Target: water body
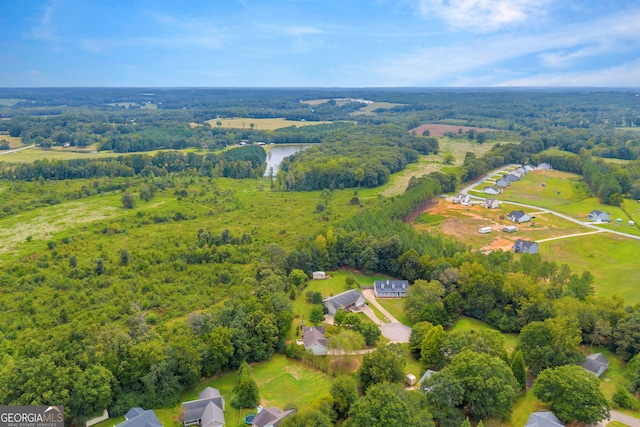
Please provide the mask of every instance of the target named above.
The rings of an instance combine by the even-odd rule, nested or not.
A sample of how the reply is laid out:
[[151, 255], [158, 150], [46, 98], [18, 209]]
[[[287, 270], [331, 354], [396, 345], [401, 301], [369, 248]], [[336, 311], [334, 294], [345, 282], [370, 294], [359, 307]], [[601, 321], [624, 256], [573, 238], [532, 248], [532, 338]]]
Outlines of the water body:
[[279, 166], [283, 159], [296, 153], [318, 144], [304, 144], [277, 144], [271, 145], [266, 160], [267, 165], [264, 176], [268, 176], [271, 168], [273, 168], [273, 174], [276, 175], [279, 169]]

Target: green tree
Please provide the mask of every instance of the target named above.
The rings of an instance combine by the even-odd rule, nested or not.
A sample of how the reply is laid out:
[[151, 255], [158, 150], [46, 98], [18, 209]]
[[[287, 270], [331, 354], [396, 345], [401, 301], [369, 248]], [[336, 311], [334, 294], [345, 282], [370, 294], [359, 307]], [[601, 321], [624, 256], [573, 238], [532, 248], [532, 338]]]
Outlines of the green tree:
[[331, 419], [317, 409], [307, 409], [289, 416], [283, 419], [279, 426], [282, 427], [332, 427]]
[[381, 334], [380, 328], [376, 325], [372, 323], [362, 323], [357, 326], [356, 330], [362, 335], [364, 339], [366, 344], [370, 346], [375, 344], [378, 340], [380, 338]]
[[312, 323], [316, 325], [322, 323], [324, 320], [324, 313], [323, 306], [319, 304], [314, 304], [311, 310], [310, 317], [311, 324]]
[[239, 377], [239, 382], [233, 390], [235, 394], [231, 401], [231, 405], [235, 408], [247, 408], [259, 406], [260, 401], [258, 387], [255, 381], [248, 373], [245, 373]]
[[616, 353], [625, 360], [629, 360], [633, 356], [640, 353], [640, 312], [635, 311], [625, 318], [618, 322], [613, 332], [613, 336], [617, 345]]
[[125, 266], [129, 265], [130, 257], [128, 250], [123, 248], [119, 251], [120, 257], [120, 265]]
[[343, 308], [339, 308], [334, 315], [334, 324], [339, 327], [342, 326], [344, 321], [347, 314], [347, 313]]
[[534, 395], [543, 402], [548, 404], [550, 408], [559, 419], [566, 423], [576, 420], [591, 425], [608, 418], [610, 405], [600, 389], [598, 378], [580, 366], [570, 365], [560, 366], [542, 371], [534, 383], [533, 390]]
[[402, 386], [396, 384], [383, 383], [371, 386], [366, 395], [353, 404], [349, 413], [350, 417], [345, 424], [348, 427], [366, 426], [371, 427], [433, 427], [434, 423], [431, 415], [428, 411], [424, 394], [415, 392], [406, 391]]
[[445, 335], [445, 332], [441, 325], [437, 325], [430, 330], [424, 337], [421, 348], [421, 356], [420, 361], [427, 367], [431, 367], [440, 368], [443, 363], [443, 359], [440, 348]]
[[155, 195], [155, 186], [151, 185], [143, 184], [141, 184], [139, 188], [139, 195], [140, 199], [146, 202], [147, 202], [153, 199]]
[[422, 343], [425, 336], [434, 326], [429, 322], [419, 322], [414, 324], [411, 330], [409, 341], [409, 349], [411, 353], [416, 360], [420, 360], [421, 355]]
[[511, 365], [511, 369], [514, 376], [520, 385], [520, 387], [523, 391], [526, 387], [526, 369], [523, 355], [521, 350], [517, 350], [514, 354], [512, 358]]
[[130, 193], [128, 192], [124, 192], [121, 198], [121, 202], [124, 208], [127, 209], [132, 209], [134, 208], [136, 204], [134, 196]]
[[360, 350], [365, 347], [365, 343], [364, 339], [360, 333], [352, 330], [346, 329], [330, 337], [328, 341], [328, 347], [332, 352], [334, 356], [334, 360], [337, 365], [341, 363], [348, 364], [351, 359], [353, 351]]
[[351, 376], [339, 376], [333, 383], [331, 389], [331, 393], [333, 400], [334, 409], [340, 418], [346, 418], [352, 405], [358, 398], [358, 389], [356, 380]]
[[232, 330], [227, 327], [221, 326], [212, 329], [203, 339], [205, 346], [205, 350], [203, 356], [203, 374], [207, 377], [225, 370], [229, 365], [234, 353], [234, 348], [232, 342]]
[[421, 314], [426, 305], [434, 305], [440, 302], [440, 298], [444, 295], [444, 287], [440, 282], [436, 281], [428, 282], [424, 280], [416, 280], [411, 287], [407, 290], [407, 295], [404, 301], [404, 311], [408, 318], [413, 322], [417, 322], [421, 320]]
[[403, 383], [404, 379], [404, 369], [406, 362], [404, 351], [396, 344], [390, 344], [390, 345], [379, 347], [374, 351], [364, 356], [362, 364], [358, 371], [358, 378], [362, 390], [366, 392], [371, 386], [385, 382], [394, 383]]
[[292, 285], [297, 288], [301, 288], [307, 280], [308, 278], [306, 274], [303, 270], [297, 269], [293, 269], [289, 275], [289, 280]]

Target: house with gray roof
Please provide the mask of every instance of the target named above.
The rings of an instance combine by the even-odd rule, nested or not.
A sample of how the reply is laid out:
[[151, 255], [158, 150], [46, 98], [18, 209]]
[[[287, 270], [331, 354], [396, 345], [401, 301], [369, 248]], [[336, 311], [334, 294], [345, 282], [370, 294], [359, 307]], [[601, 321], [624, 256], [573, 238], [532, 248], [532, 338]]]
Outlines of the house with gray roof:
[[325, 335], [325, 327], [316, 326], [314, 327], [302, 327], [302, 338], [303, 344], [306, 350], [310, 350], [314, 355], [327, 355], [328, 351], [328, 341]]
[[200, 427], [223, 427], [225, 424], [224, 412], [225, 406], [225, 402], [218, 389], [207, 387], [198, 394], [198, 399], [193, 401], [183, 402], [181, 419], [184, 426], [196, 425]]
[[601, 210], [594, 210], [592, 211], [591, 211], [588, 217], [589, 221], [600, 222], [611, 222], [610, 218], [610, 214]]
[[145, 410], [139, 407], [135, 407], [130, 409], [125, 415], [125, 421], [121, 423], [116, 425], [116, 427], [163, 427], [153, 410]]
[[501, 193], [503, 191], [499, 188], [494, 186], [488, 186], [490, 187], [485, 187], [483, 191], [486, 194], [496, 195]]
[[527, 174], [527, 172], [528, 172], [526, 168], [522, 166], [520, 166], [514, 171], [522, 175], [523, 176]]
[[538, 171], [539, 170], [551, 170], [552, 168], [552, 166], [548, 163], [542, 163], [537, 166]]
[[357, 310], [363, 307], [366, 302], [362, 294], [357, 289], [352, 289], [334, 296], [329, 297], [323, 300], [323, 305], [327, 308], [329, 315], [335, 315], [336, 311], [340, 308], [347, 310]]
[[378, 280], [374, 282], [374, 290], [376, 298], [401, 298], [405, 297], [406, 291], [408, 288], [408, 281], [404, 280], [390, 280]]
[[496, 181], [495, 186], [498, 187], [505, 188], [511, 185], [511, 182], [505, 179], [506, 178], [501, 178]]
[[601, 353], [597, 353], [593, 354], [589, 354], [583, 364], [583, 368], [590, 372], [599, 377], [608, 369], [609, 363], [608, 359]]
[[506, 175], [503, 178], [510, 182], [516, 182], [521, 180], [521, 177], [514, 173], [510, 173]]
[[258, 413], [255, 417], [252, 422], [252, 427], [278, 427], [281, 421], [288, 416], [293, 414], [297, 411], [293, 410], [295, 409], [284, 411], [276, 407], [269, 407], [260, 409]]
[[534, 254], [539, 252], [539, 246], [537, 242], [527, 241], [520, 239], [518, 239], [512, 248], [514, 252], [519, 253], [525, 253]]
[[513, 222], [520, 223], [526, 222], [531, 220], [531, 217], [523, 211], [521, 210], [517, 210], [519, 211], [512, 211], [507, 215], [507, 219]]
[[564, 427], [564, 425], [552, 412], [548, 411], [542, 411], [538, 412], [531, 413], [524, 427]]
[[492, 198], [488, 198], [483, 201], [482, 204], [483, 207], [488, 209], [499, 208], [500, 206], [500, 201], [496, 199]]

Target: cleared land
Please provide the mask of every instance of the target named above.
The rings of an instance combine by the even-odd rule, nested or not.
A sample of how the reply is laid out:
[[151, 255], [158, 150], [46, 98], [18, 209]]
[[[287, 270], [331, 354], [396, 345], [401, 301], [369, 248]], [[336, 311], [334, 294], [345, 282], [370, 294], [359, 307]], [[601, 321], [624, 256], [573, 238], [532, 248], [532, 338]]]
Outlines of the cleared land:
[[[22, 139], [19, 137], [14, 137], [7, 135], [0, 135], [0, 141], [4, 140], [8, 141], [11, 149], [19, 148], [23, 146]], [[3, 152], [1, 151], [0, 151], [1, 154]]]
[[[110, 151], [99, 151], [88, 149], [78, 149], [74, 147], [68, 148], [57, 148], [49, 150], [44, 150], [35, 146], [34, 148], [13, 153], [2, 154], [0, 150], [0, 160], [9, 163], [30, 163], [41, 159], [58, 160], [85, 159], [115, 157], [136, 154], [144, 154], [153, 156], [160, 151], [181, 151], [185, 153], [190, 152], [200, 152], [192, 148], [181, 150], [169, 150], [163, 149], [151, 151], [141, 152], [118, 153]], [[206, 153], [204, 150], [202, 153]]]
[[437, 124], [431, 123], [433, 124], [424, 124], [410, 130], [409, 132], [413, 132], [417, 135], [423, 135], [426, 130], [428, 130], [430, 136], [442, 136], [449, 132], [458, 133], [465, 133], [471, 130], [475, 130], [477, 132], [487, 132], [496, 131], [496, 129], [478, 127], [462, 126], [457, 125]]
[[[214, 119], [206, 121], [213, 127], [244, 129], [250, 129], [252, 123], [254, 129], [263, 130], [274, 130], [293, 126], [297, 127], [310, 126], [321, 124], [330, 124], [333, 122], [327, 121], [297, 121], [287, 120], [283, 118], [226, 118], [222, 119]], [[216, 124], [220, 122], [220, 127]]]
[[357, 111], [350, 113], [351, 116], [364, 115], [376, 115], [375, 110], [382, 109], [390, 109], [397, 106], [404, 105], [402, 104], [386, 102], [374, 102], [367, 105], [361, 108]]

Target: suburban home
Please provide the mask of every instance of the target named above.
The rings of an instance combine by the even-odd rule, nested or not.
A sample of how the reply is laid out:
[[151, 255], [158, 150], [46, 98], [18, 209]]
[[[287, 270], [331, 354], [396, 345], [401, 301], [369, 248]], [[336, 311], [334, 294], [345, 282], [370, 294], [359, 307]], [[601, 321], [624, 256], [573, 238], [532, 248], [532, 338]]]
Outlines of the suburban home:
[[518, 173], [521, 175], [522, 176], [523, 176], [527, 174], [527, 170], [526, 168], [521, 166], [514, 171]]
[[526, 222], [531, 220], [531, 217], [523, 211], [519, 210], [520, 211], [514, 211], [510, 212], [507, 216], [507, 219], [513, 222], [520, 223]]
[[512, 173], [505, 175], [503, 178], [510, 182], [516, 182], [521, 180], [521, 177], [513, 173]]
[[[437, 372], [438, 371], [435, 371], [428, 369], [418, 381], [419, 387], [422, 387], [424, 381], [430, 378], [433, 374]], [[427, 392], [431, 391], [431, 388], [427, 388], [423, 391]]]
[[200, 427], [223, 427], [225, 424], [224, 412], [225, 406], [225, 402], [218, 389], [207, 387], [198, 394], [198, 400], [190, 401], [182, 403], [182, 413], [181, 418], [184, 426], [198, 425]]
[[374, 283], [374, 290], [376, 298], [401, 298], [405, 297], [406, 290], [408, 289], [408, 281], [404, 280], [376, 280]]
[[531, 166], [533, 165], [528, 164], [524, 166], [524, 168], [527, 172], [535, 170], [535, 167]]
[[517, 227], [512, 225], [513, 226], [505, 226], [503, 229], [504, 232], [512, 233], [517, 231]]
[[327, 355], [328, 349], [328, 341], [325, 335], [325, 327], [315, 326], [317, 327], [302, 327], [302, 341], [304, 346], [306, 350], [310, 350], [314, 355]]
[[252, 427], [278, 427], [283, 419], [290, 415], [296, 413], [295, 409], [284, 411], [276, 407], [269, 407], [260, 409], [259, 407], [258, 413], [252, 421]]
[[327, 308], [329, 315], [335, 315], [336, 311], [340, 308], [347, 310], [357, 310], [363, 307], [366, 301], [361, 293], [357, 289], [353, 289], [334, 296], [329, 297], [323, 300], [323, 305]]
[[594, 210], [592, 211], [591, 211], [588, 217], [589, 221], [600, 222], [610, 222], [610, 214], [606, 212], [599, 210]]
[[454, 198], [453, 203], [456, 204], [461, 204], [465, 205], [470, 203], [470, 196], [466, 194], [462, 194], [461, 192], [461, 194], [457, 194]]
[[609, 363], [608, 359], [601, 353], [596, 353], [594, 354], [589, 354], [586, 359], [583, 365], [582, 364], [583, 368], [590, 372], [599, 377], [608, 369]]
[[510, 174], [515, 176], [521, 179], [522, 179], [524, 175], [525, 174], [517, 169], [512, 171], [511, 170]]
[[518, 239], [513, 247], [513, 251], [517, 253], [525, 253], [534, 254], [539, 252], [539, 246], [537, 242], [527, 241], [520, 239]]
[[498, 179], [495, 184], [498, 187], [503, 187], [501, 188], [507, 187], [511, 185], [511, 182], [504, 178], [500, 178], [502, 179]]
[[145, 410], [139, 407], [135, 407], [130, 409], [125, 415], [125, 421], [121, 423], [116, 425], [116, 427], [163, 427], [153, 410]]
[[316, 271], [312, 273], [312, 279], [317, 280], [322, 280], [327, 278], [326, 273], [323, 271]]
[[564, 425], [552, 412], [548, 411], [537, 412], [531, 413], [525, 426], [526, 427], [564, 427]]
[[497, 187], [493, 186], [489, 187], [485, 187], [483, 191], [486, 194], [496, 195], [501, 193], [503, 191]]
[[485, 208], [489, 209], [498, 208], [500, 207], [500, 203], [497, 199], [489, 198], [490, 199], [486, 199], [482, 202], [482, 206]]
[[552, 166], [548, 163], [542, 163], [537, 166], [538, 171], [539, 170], [552, 170]]

